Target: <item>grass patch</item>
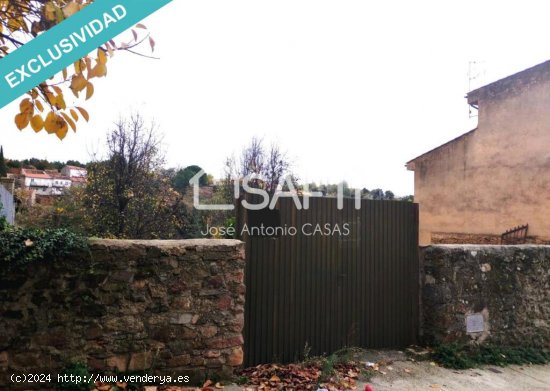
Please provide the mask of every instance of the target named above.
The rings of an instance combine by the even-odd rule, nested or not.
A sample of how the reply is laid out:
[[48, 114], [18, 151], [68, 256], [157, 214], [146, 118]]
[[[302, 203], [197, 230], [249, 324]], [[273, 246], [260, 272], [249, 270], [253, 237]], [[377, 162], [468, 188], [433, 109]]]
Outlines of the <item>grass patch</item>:
[[316, 385], [317, 388], [322, 382], [327, 382], [333, 377], [338, 375], [339, 371], [348, 366], [354, 367], [359, 370], [359, 380], [368, 381], [372, 376], [372, 371], [370, 371], [364, 367], [361, 362], [366, 349], [354, 347], [347, 347], [336, 351], [329, 355], [316, 356], [310, 357], [309, 354], [304, 354], [304, 359], [301, 363], [307, 367], [315, 366], [320, 368], [321, 371], [318, 382]]
[[432, 353], [432, 359], [441, 365], [447, 368], [460, 369], [465, 369], [478, 367], [482, 365], [494, 365], [498, 366], [532, 364], [544, 364], [550, 362], [550, 353], [545, 351], [541, 348], [533, 347], [514, 347], [490, 345], [469, 345], [452, 343], [454, 344], [441, 344], [434, 347]]
[[[79, 362], [75, 362], [69, 364], [64, 367], [60, 374], [63, 376], [67, 376], [70, 381], [57, 383], [57, 390], [74, 391], [88, 391], [92, 389], [93, 384], [89, 380], [91, 375], [89, 370], [86, 364]], [[78, 384], [75, 379], [79, 380]], [[70, 380], [75, 380], [74, 382]]]

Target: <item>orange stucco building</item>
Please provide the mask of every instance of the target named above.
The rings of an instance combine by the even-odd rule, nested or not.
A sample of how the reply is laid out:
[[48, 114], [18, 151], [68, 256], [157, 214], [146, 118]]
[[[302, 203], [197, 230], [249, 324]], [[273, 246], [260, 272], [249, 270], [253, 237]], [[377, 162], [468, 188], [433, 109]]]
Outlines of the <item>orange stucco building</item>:
[[420, 203], [420, 244], [438, 242], [457, 242], [463, 238], [465, 242], [488, 243], [506, 230], [527, 223], [531, 240], [544, 242], [550, 240], [550, 61], [548, 61], [470, 92], [467, 96], [468, 103], [479, 110], [478, 127], [406, 163], [407, 169], [414, 171], [415, 191], [415, 202]]

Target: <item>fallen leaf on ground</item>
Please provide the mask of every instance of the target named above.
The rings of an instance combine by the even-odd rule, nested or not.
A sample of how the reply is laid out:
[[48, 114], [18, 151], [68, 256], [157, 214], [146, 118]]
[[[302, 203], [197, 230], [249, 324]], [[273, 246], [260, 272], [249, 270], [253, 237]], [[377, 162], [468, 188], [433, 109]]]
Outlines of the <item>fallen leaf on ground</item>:
[[298, 364], [286, 364], [288, 365], [265, 364], [254, 367], [244, 369], [238, 372], [238, 375], [246, 377], [248, 380], [245, 390], [284, 391], [290, 390], [295, 391], [315, 391], [318, 389], [325, 389], [329, 391], [339, 391], [352, 389], [356, 389], [356, 380], [360, 372], [360, 367], [355, 363], [341, 363], [334, 365], [334, 370], [329, 379], [321, 378], [323, 374], [322, 367], [319, 363], [308, 364], [310, 365]]

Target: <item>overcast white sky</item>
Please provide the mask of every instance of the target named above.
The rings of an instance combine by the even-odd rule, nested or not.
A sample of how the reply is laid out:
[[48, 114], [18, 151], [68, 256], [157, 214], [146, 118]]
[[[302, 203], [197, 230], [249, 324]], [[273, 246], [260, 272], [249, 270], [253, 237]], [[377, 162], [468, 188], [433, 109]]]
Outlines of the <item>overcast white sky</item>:
[[550, 4], [545, 1], [372, 1], [279, 0], [275, 1], [176, 0], [144, 21], [156, 40], [158, 60], [150, 60], [128, 54], [117, 54], [109, 64], [109, 76], [97, 83], [94, 98], [83, 105], [91, 113], [91, 121], [62, 142], [44, 132], [37, 135], [30, 129], [19, 133], [12, 121], [18, 109], [13, 104], [0, 110], [0, 141], [8, 158], [38, 157], [53, 160], [75, 159], [87, 162], [91, 150], [101, 150], [106, 132], [118, 115], [138, 110], [149, 118], [154, 118], [163, 132], [168, 166], [199, 165], [216, 176], [221, 174], [224, 157], [238, 150], [254, 135], [279, 143], [293, 159], [298, 176], [303, 180], [332, 183], [344, 180], [357, 187], [392, 189], [399, 196], [413, 193], [413, 174], [403, 167], [406, 161], [475, 127], [476, 119], [470, 119], [464, 95], [468, 92], [468, 68], [471, 61], [481, 62], [482, 77], [474, 81], [474, 88], [550, 59]]

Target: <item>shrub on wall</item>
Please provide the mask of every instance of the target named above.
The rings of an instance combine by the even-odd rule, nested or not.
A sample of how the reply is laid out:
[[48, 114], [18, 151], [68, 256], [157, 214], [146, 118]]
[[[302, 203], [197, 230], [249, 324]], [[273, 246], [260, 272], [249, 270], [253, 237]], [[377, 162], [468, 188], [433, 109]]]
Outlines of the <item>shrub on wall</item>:
[[32, 229], [26, 229], [8, 226], [2, 226], [0, 229], [0, 267], [6, 269], [21, 266], [34, 262], [41, 262], [66, 256], [75, 251], [85, 249], [87, 245], [87, 240], [81, 236], [65, 229], [48, 229], [44, 230]]

